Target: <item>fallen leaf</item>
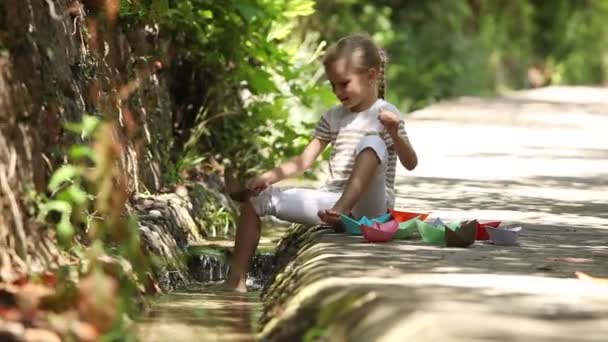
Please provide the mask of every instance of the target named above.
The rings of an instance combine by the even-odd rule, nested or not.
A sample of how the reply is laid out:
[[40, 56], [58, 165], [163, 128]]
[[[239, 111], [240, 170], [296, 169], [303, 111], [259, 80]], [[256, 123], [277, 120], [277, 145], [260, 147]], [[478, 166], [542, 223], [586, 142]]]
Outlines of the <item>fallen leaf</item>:
[[19, 289], [16, 295], [16, 301], [19, 308], [23, 314], [27, 317], [33, 316], [35, 312], [38, 308], [42, 299], [51, 296], [55, 293], [52, 289], [38, 284], [28, 283]]
[[23, 342], [61, 342], [61, 338], [55, 333], [49, 330], [39, 329], [31, 328], [33, 329], [26, 329], [23, 338]]
[[589, 282], [600, 285], [604, 285], [608, 286], [608, 278], [602, 278], [594, 277], [580, 271], [576, 271], [575, 273], [578, 279], [580, 280]]
[[99, 337], [99, 333], [97, 329], [91, 324], [87, 322], [79, 321], [75, 321], [72, 325], [71, 329], [73, 334], [76, 336], [78, 341], [87, 342], [92, 341], [90, 342], [96, 341]]
[[564, 260], [562, 261], [573, 263], [586, 263], [594, 261], [592, 260], [594, 259], [586, 258], [567, 257], [562, 259]]
[[118, 284], [116, 280], [98, 269], [94, 269], [91, 273], [81, 280], [79, 285], [78, 310], [84, 320], [90, 322], [102, 333], [108, 332], [119, 313], [118, 288]]

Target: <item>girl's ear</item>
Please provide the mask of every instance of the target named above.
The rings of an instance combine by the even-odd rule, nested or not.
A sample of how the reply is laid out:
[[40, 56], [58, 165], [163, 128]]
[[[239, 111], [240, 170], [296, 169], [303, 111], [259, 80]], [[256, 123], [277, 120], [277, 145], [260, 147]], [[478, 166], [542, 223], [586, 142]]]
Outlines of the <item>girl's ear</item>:
[[377, 80], [378, 76], [378, 70], [377, 72], [376, 68], [371, 68], [369, 69], [368, 70], [368, 74], [367, 72], [370, 81], [374, 81]]

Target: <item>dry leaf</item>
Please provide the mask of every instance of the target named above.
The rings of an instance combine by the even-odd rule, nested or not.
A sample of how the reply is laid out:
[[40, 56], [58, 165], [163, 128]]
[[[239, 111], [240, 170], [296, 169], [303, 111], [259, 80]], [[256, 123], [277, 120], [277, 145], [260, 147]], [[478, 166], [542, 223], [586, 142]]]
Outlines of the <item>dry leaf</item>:
[[115, 279], [105, 274], [100, 269], [95, 269], [89, 275], [82, 279], [79, 285], [79, 295], [78, 310], [84, 320], [90, 322], [102, 333], [109, 331], [117, 316], [119, 311], [118, 290], [118, 284]]
[[580, 271], [576, 271], [575, 273], [578, 279], [584, 281], [590, 282], [595, 284], [608, 286], [608, 278], [602, 278], [594, 277]]
[[39, 329], [26, 329], [23, 338], [24, 342], [61, 342], [61, 339], [56, 333], [49, 330]]

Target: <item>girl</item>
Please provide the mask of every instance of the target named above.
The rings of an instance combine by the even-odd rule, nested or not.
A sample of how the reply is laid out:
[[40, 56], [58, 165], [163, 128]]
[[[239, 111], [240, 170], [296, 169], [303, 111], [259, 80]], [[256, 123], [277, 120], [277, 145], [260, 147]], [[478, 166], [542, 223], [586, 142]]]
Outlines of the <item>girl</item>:
[[[417, 164], [417, 156], [408, 140], [401, 114], [396, 107], [384, 100], [386, 56], [367, 35], [352, 35], [341, 39], [327, 51], [323, 61], [324, 68], [333, 90], [340, 103], [327, 111], [315, 127], [311, 141], [301, 154], [273, 169], [251, 179], [246, 184], [246, 189], [241, 189], [227, 179], [226, 191], [244, 195], [235, 241], [235, 249], [230, 271], [225, 288], [242, 292], [246, 291], [246, 274], [260, 237], [260, 216], [271, 215], [283, 220], [309, 225], [328, 224], [336, 226], [340, 220], [340, 214], [349, 214], [357, 218], [364, 216], [373, 217], [386, 213], [387, 208], [394, 205], [394, 182], [397, 157], [405, 169], [412, 170]], [[333, 148], [329, 162], [329, 179], [321, 189], [285, 188], [272, 187], [273, 183], [298, 174], [311, 167], [316, 159], [330, 143]]]

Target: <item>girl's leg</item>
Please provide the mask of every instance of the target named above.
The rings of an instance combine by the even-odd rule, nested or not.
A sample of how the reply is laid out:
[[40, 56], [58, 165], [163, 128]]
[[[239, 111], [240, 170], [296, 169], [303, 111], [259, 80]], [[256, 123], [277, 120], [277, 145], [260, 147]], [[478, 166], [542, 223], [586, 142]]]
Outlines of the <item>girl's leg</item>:
[[238, 221], [233, 255], [231, 261], [231, 265], [228, 277], [224, 285], [226, 289], [242, 292], [246, 292], [246, 281], [251, 261], [253, 257], [259, 241], [261, 228], [260, 219], [255, 211], [251, 202], [248, 200], [241, 205], [240, 215]]
[[255, 198], [254, 205], [258, 214], [263, 215], [271, 215], [285, 221], [307, 225], [315, 225], [324, 224], [318, 215], [318, 210], [333, 206], [340, 196], [341, 193], [314, 189], [300, 188], [289, 188], [271, 187]]
[[329, 207], [335, 203], [340, 195], [339, 193], [300, 188], [286, 188], [270, 187], [256, 196], [250, 198], [242, 204], [235, 240], [235, 246], [229, 274], [224, 288], [241, 292], [246, 292], [246, 281], [251, 262], [258, 244], [261, 230], [260, 216], [272, 215], [282, 220], [303, 224], [314, 225], [323, 223], [317, 215], [318, 210]]
[[349, 213], [354, 209], [356, 215], [360, 216], [364, 215], [372, 217], [386, 212], [386, 197], [385, 199], [386, 187], [385, 176], [388, 153], [385, 143], [380, 137], [374, 136], [368, 136], [361, 140], [356, 151], [357, 155], [353, 169], [342, 194], [336, 203], [328, 209], [322, 210], [318, 213], [319, 217], [326, 223], [334, 225], [338, 224], [340, 220], [340, 214], [345, 213]]

